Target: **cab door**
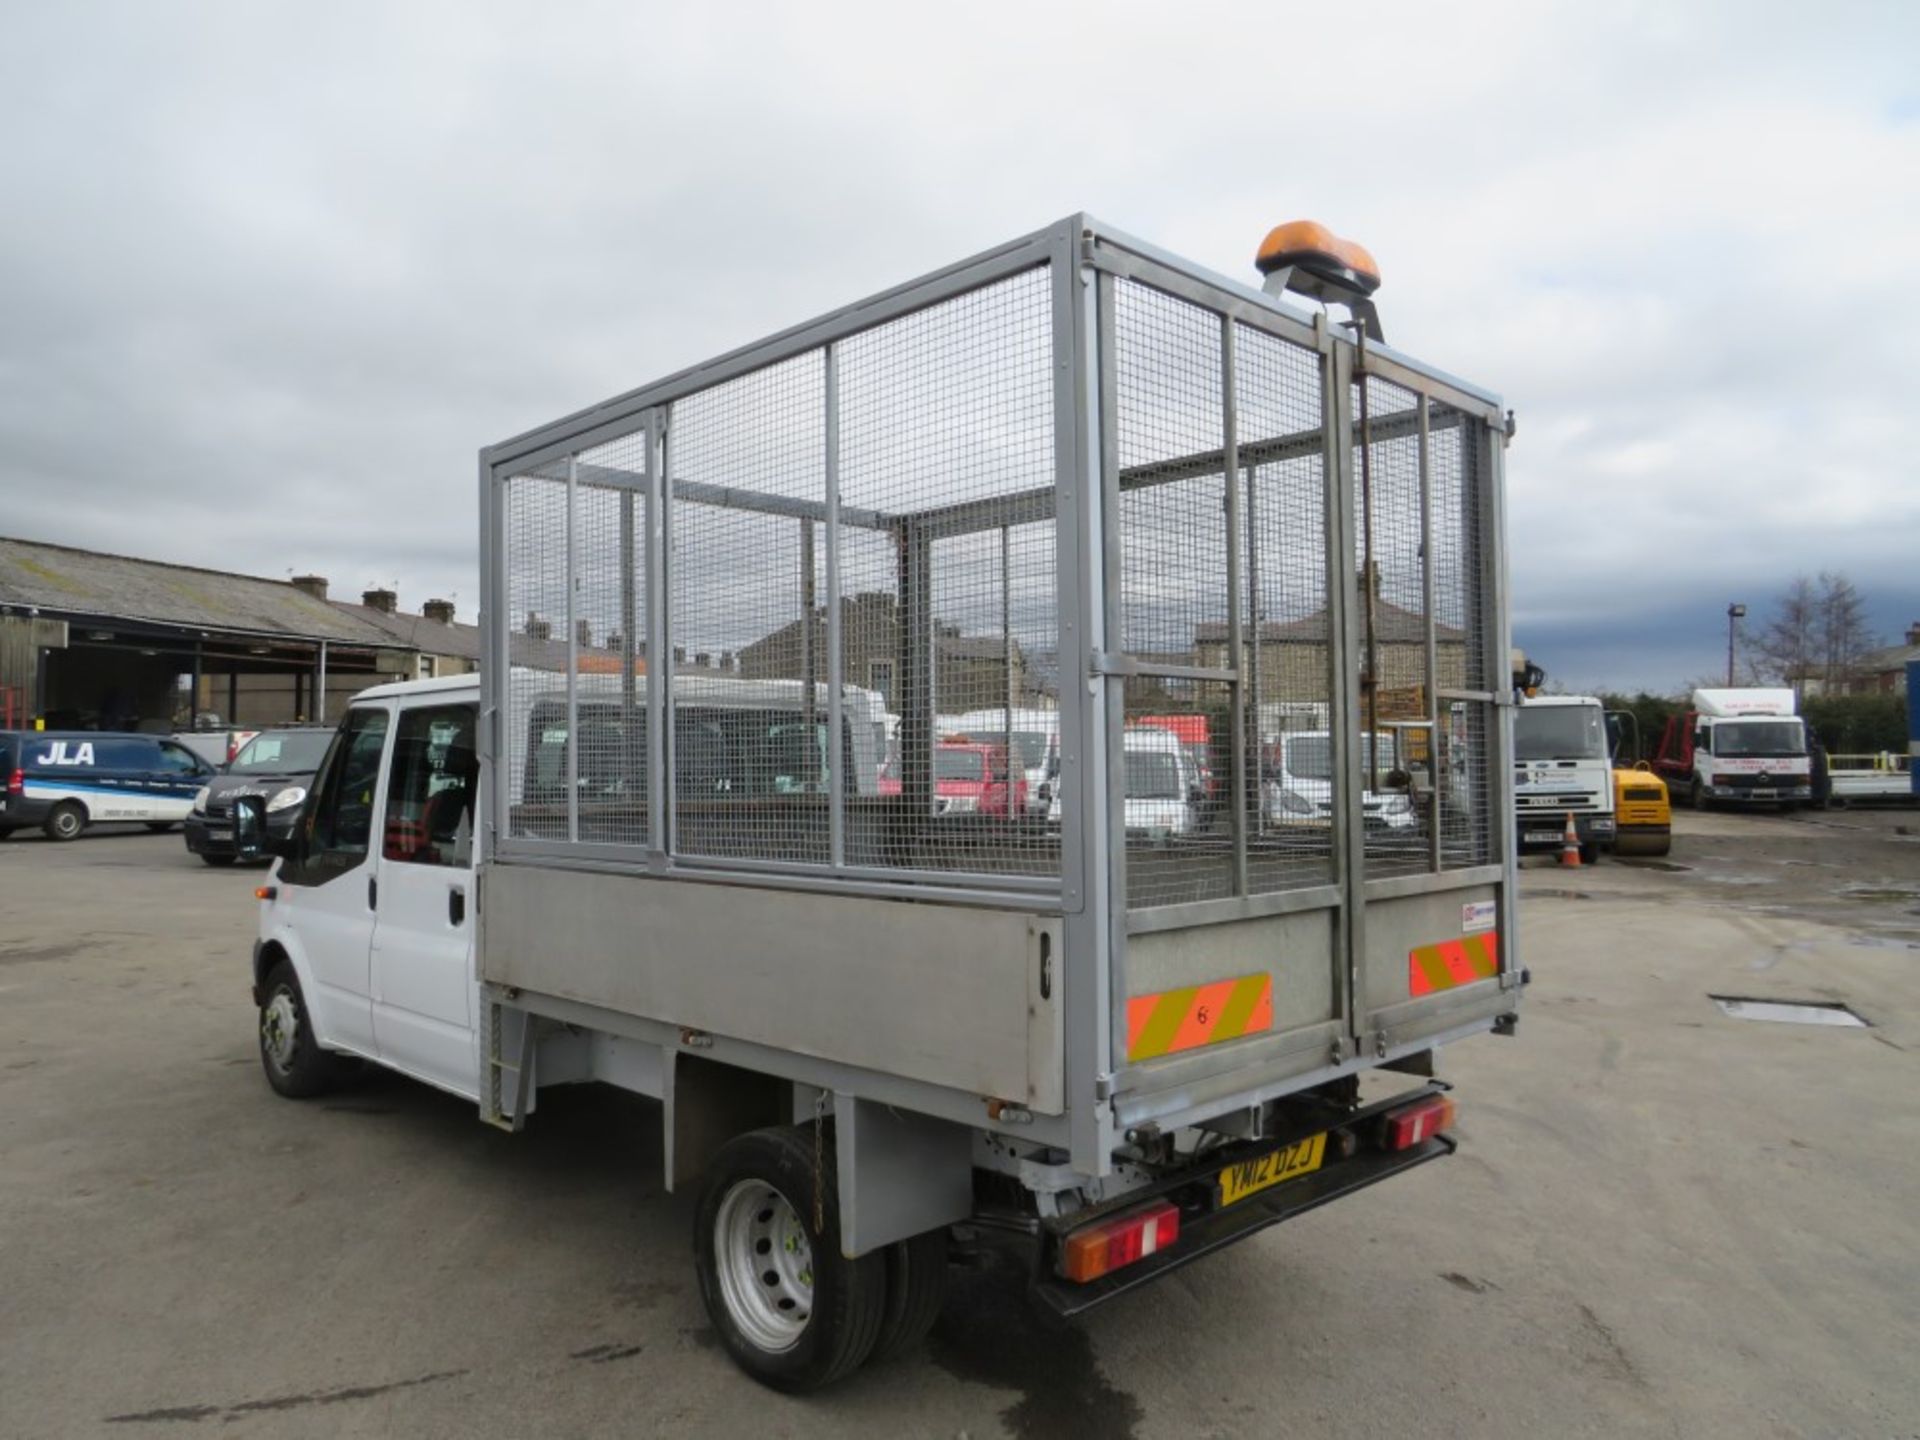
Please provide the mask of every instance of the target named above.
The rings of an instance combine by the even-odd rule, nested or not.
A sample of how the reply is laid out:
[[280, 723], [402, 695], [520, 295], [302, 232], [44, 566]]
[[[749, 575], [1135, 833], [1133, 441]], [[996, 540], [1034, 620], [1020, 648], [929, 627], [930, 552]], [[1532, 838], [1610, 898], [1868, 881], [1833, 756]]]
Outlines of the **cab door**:
[[362, 703], [349, 710], [324, 759], [292, 853], [279, 867], [278, 878], [290, 941], [298, 946], [305, 963], [303, 984], [317, 1032], [328, 1044], [366, 1054], [374, 1053], [370, 999], [369, 960], [379, 888], [372, 842], [381, 799], [382, 765], [393, 719], [389, 707]]
[[470, 1098], [478, 1097], [472, 928], [474, 814], [478, 769], [474, 739], [477, 708], [473, 703], [415, 705], [400, 711], [389, 763], [378, 872], [379, 900], [372, 945], [373, 1027], [381, 1063]]

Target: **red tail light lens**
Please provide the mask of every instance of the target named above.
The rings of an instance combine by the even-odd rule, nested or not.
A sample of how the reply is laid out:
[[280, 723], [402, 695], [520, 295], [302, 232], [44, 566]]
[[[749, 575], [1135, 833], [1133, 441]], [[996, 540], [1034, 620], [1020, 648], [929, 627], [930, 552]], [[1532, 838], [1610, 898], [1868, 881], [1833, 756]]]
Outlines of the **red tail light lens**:
[[10, 774], [5, 787], [8, 794], [18, 796], [23, 794], [24, 786], [24, 770], [16, 768]]
[[1156, 1202], [1119, 1216], [1086, 1227], [1069, 1235], [1062, 1247], [1059, 1270], [1066, 1278], [1082, 1284], [1170, 1247], [1179, 1237], [1179, 1211], [1168, 1202]]
[[1454, 1101], [1449, 1095], [1431, 1095], [1409, 1105], [1386, 1113], [1384, 1137], [1385, 1148], [1390, 1151], [1401, 1151], [1420, 1144], [1453, 1125], [1458, 1111]]

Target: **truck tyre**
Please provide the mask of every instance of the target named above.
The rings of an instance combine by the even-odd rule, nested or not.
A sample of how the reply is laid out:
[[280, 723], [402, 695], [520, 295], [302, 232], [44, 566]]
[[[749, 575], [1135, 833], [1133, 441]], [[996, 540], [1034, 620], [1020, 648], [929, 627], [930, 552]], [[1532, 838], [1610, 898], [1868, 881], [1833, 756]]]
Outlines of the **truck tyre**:
[[205, 853], [203, 852], [200, 857], [206, 865], [217, 867], [223, 867], [232, 866], [236, 860], [235, 855]]
[[259, 1011], [259, 1040], [261, 1059], [268, 1082], [277, 1093], [288, 1098], [310, 1098], [336, 1085], [344, 1069], [344, 1062], [319, 1047], [305, 1011], [304, 999], [292, 962], [282, 958], [272, 966], [261, 989], [263, 999]]
[[[841, 1254], [835, 1154], [830, 1135], [817, 1138], [811, 1125], [752, 1131], [727, 1143], [711, 1161], [696, 1210], [693, 1235], [696, 1273], [707, 1312], [728, 1353], [752, 1378], [776, 1390], [800, 1394], [834, 1383], [857, 1369], [873, 1351], [887, 1308], [887, 1263], [883, 1252], [849, 1260]], [[817, 1175], [822, 1228], [813, 1226]]]
[[888, 1247], [885, 1253], [887, 1293], [885, 1313], [872, 1357], [876, 1361], [907, 1349], [923, 1340], [935, 1323], [945, 1303], [950, 1275], [948, 1236], [944, 1229], [921, 1234]]
[[64, 801], [54, 806], [45, 819], [42, 827], [45, 834], [51, 841], [65, 842], [75, 840], [86, 827], [88, 818], [85, 809], [76, 801]]
[[1597, 863], [1598, 849], [1596, 842], [1588, 841], [1580, 844], [1578, 848], [1580, 863], [1584, 866], [1592, 866]]
[[1708, 806], [1703, 786], [1696, 780], [1690, 788], [1689, 795], [1689, 801], [1692, 809], [1697, 812], [1703, 812], [1707, 810]]

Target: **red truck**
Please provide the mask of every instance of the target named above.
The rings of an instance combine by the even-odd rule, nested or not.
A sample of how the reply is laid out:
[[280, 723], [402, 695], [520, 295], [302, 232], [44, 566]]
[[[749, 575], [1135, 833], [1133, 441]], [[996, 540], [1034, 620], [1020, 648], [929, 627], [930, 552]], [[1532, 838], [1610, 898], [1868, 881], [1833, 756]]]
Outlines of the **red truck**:
[[[975, 813], [1001, 818], [1009, 817], [1007, 750], [1005, 745], [976, 742], [963, 738], [945, 739], [933, 747], [935, 814]], [[1023, 777], [1012, 784], [1012, 814], [1024, 814], [1027, 806], [1027, 784]], [[883, 773], [878, 784], [880, 794], [901, 794], [899, 775]]]

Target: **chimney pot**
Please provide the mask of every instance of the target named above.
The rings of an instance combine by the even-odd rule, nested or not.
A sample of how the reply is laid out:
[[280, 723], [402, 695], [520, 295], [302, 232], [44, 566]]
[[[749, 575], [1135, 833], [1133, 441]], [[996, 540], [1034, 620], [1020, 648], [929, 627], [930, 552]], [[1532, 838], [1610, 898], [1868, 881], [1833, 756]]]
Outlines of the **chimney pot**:
[[397, 607], [397, 593], [391, 589], [380, 588], [363, 591], [363, 604], [368, 608], [387, 614], [393, 614]]
[[294, 576], [289, 582], [298, 590], [318, 600], [326, 601], [328, 590], [328, 579], [322, 575], [311, 575]]
[[536, 612], [529, 611], [525, 624], [526, 635], [534, 640], [543, 641], [551, 639], [551, 622], [541, 616]]
[[422, 612], [426, 619], [440, 624], [451, 625], [454, 621], [455, 607], [452, 601], [441, 599], [430, 599], [423, 603]]

